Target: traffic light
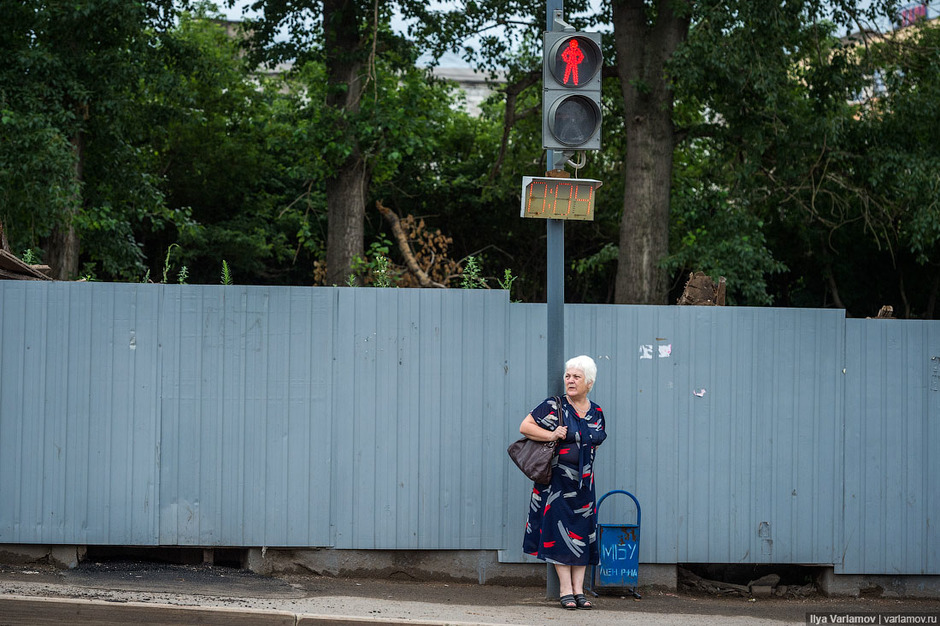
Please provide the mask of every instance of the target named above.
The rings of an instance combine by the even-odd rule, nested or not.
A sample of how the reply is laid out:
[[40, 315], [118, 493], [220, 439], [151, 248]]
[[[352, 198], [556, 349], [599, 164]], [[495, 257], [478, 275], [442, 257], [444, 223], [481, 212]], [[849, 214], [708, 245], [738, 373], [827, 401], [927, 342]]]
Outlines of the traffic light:
[[600, 45], [601, 33], [570, 32], [546, 32], [544, 36], [543, 57], [543, 148], [563, 151], [600, 150], [601, 118], [601, 71], [603, 59]]

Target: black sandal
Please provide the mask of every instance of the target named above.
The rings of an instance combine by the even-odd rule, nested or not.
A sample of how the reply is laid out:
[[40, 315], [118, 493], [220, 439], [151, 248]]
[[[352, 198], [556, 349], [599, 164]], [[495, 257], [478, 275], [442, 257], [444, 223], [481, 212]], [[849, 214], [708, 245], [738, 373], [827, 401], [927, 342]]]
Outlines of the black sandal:
[[594, 608], [592, 602], [583, 594], [576, 594], [574, 597], [576, 604], [577, 608], [580, 609], [590, 610]]
[[559, 597], [562, 608], [569, 610], [574, 610], [578, 608], [578, 604], [574, 595], [570, 594]]

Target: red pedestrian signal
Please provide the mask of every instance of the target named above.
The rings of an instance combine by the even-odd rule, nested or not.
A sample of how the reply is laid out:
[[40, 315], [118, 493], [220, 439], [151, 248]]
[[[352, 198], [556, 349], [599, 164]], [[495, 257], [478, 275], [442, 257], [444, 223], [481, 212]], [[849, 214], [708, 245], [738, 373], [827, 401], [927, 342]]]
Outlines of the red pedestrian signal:
[[580, 49], [577, 39], [571, 39], [568, 44], [564, 49], [561, 55], [565, 65], [564, 77], [562, 82], [567, 85], [570, 81], [573, 85], [577, 86], [579, 82], [578, 77], [578, 67], [585, 58], [583, 53]]
[[599, 33], [573, 32], [547, 32], [544, 37], [543, 64], [543, 148], [567, 151], [600, 149], [601, 111], [601, 76], [602, 58]]

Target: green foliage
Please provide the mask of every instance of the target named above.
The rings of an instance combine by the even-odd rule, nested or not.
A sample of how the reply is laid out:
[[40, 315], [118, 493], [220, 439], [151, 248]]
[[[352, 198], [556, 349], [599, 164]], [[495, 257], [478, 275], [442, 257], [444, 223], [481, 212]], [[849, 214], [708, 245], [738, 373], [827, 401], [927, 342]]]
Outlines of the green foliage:
[[871, 234], [895, 255], [910, 254], [919, 265], [937, 262], [940, 245], [940, 149], [935, 133], [940, 107], [940, 24], [922, 23], [906, 32], [904, 37], [886, 39], [857, 49], [866, 76], [877, 77], [883, 82], [883, 91], [857, 109], [858, 122], [850, 136], [860, 157], [852, 162], [854, 178], [859, 185], [867, 184], [877, 191], [877, 212], [868, 212], [866, 216]]
[[[485, 288], [485, 267], [507, 268], [498, 284], [526, 301], [544, 298], [544, 222], [518, 219], [520, 178], [546, 170], [540, 139], [540, 65], [544, 2], [487, 0], [447, 7], [411, 0], [377, 5], [357, 0], [347, 50], [366, 86], [353, 106], [338, 106], [348, 89], [326, 44], [321, 3], [263, 0], [255, 32], [265, 45], [248, 58], [202, 4], [174, 19], [171, 3], [83, 0], [77, 3], [14, 3], [4, 10], [0, 49], [0, 216], [13, 247], [50, 259], [49, 236], [57, 226], [74, 225], [81, 239], [81, 274], [106, 280], [171, 279], [211, 284], [223, 258], [223, 284], [237, 271], [242, 283], [312, 284], [326, 256], [327, 190], [352, 154], [362, 158], [367, 208], [379, 200], [450, 238], [449, 258], [465, 258], [461, 287]], [[609, 302], [613, 297], [626, 185], [671, 186], [670, 254], [659, 262], [674, 277], [677, 290], [689, 270], [727, 276], [729, 301], [747, 305], [846, 306], [852, 315], [870, 314], [885, 302], [910, 315], [930, 314], [933, 281], [940, 263], [940, 157], [935, 132], [940, 96], [937, 26], [923, 25], [907, 30], [905, 39], [856, 45], [838, 36], [850, 19], [871, 20], [884, 3], [829, 2], [829, 14], [818, 1], [700, 0], [686, 4], [694, 26], [667, 70], [677, 100], [655, 105], [673, 108], [676, 144], [672, 181], [640, 180], [624, 172], [628, 132], [639, 119], [624, 109], [623, 91], [615, 78], [604, 81], [604, 150], [590, 155], [582, 176], [601, 179], [595, 221], [566, 228], [568, 301]], [[511, 100], [513, 127], [504, 135], [505, 94], [497, 94], [473, 117], [453, 107], [460, 94], [414, 65], [420, 47], [433, 53], [449, 50], [505, 73], [509, 85], [528, 85]], [[367, 210], [362, 241], [373, 242], [353, 266], [352, 284], [397, 285], [385, 222]], [[585, 1], [568, 0], [565, 13], [579, 26], [611, 22], [611, 2], [592, 12]], [[269, 79], [253, 73], [253, 61], [294, 59], [290, 74]], [[388, 26], [395, 10], [413, 21], [408, 42]], [[660, 84], [638, 75], [632, 84], [648, 98], [658, 97]], [[614, 36], [604, 36], [607, 64], [617, 64]], [[865, 99], [876, 77], [885, 86], [876, 99]], [[484, 34], [468, 47], [462, 43], [474, 31]], [[647, 3], [651, 25], [659, 14]], [[285, 26], [292, 37], [274, 37]]]
[[134, 232], [136, 225], [162, 212], [162, 198], [143, 162], [143, 154], [134, 145], [134, 131], [138, 121], [133, 104], [135, 89], [148, 78], [145, 62], [155, 36], [171, 26], [175, 12], [171, 0], [152, 0], [148, 2], [119, 2], [115, 0], [87, 0], [69, 3], [20, 2], [5, 6], [0, 36], [0, 52], [5, 60], [0, 69], [0, 215], [14, 245], [34, 247], [50, 245], [46, 239], [55, 227], [73, 226], [87, 251], [85, 262], [108, 275], [131, 277], [141, 268], [141, 256]]
[[233, 285], [233, 278], [231, 270], [227, 261], [223, 259], [222, 261], [221, 282], [222, 285]]
[[482, 268], [475, 256], [470, 256], [466, 258], [461, 277], [461, 282], [460, 287], [463, 289], [484, 289], [488, 288], [485, 280], [482, 275]]
[[347, 286], [370, 285], [377, 287], [394, 287], [397, 279], [393, 274], [390, 261], [388, 257], [392, 244], [385, 236], [379, 236], [377, 240], [371, 243], [365, 258], [357, 256], [354, 260], [351, 274], [346, 279]]
[[730, 201], [726, 193], [698, 193], [690, 198], [677, 198], [673, 205], [674, 216], [673, 229], [675, 234], [681, 233], [681, 239], [671, 245], [672, 254], [664, 260], [664, 266], [674, 275], [686, 274], [691, 271], [702, 271], [716, 279], [721, 275], [727, 278], [727, 304], [767, 305], [774, 304], [768, 288], [767, 276], [781, 272], [787, 268], [774, 258], [762, 229], [764, 225], [758, 216], [747, 207]]
[[498, 284], [500, 288], [509, 292], [511, 298], [511, 290], [513, 284], [517, 278], [516, 276], [513, 276], [511, 269], [507, 268], [504, 271], [503, 277], [501, 279], [497, 279]]
[[394, 282], [390, 274], [390, 262], [388, 258], [384, 256], [379, 256], [375, 258], [375, 268], [373, 274], [374, 286], [380, 288], [394, 287]]
[[593, 301], [610, 302], [612, 299], [619, 249], [613, 242], [607, 241], [594, 253], [575, 259], [571, 262], [571, 267], [578, 279], [574, 284], [580, 291], [580, 301]]
[[172, 253], [174, 249], [180, 249], [179, 245], [174, 243], [170, 245], [167, 249], [163, 267], [162, 281], [163, 285], [168, 283], [168, 274], [170, 270], [171, 266], [170, 258]]
[[[924, 270], [936, 253], [936, 189], [936, 141], [925, 140], [936, 108], [937, 67], [918, 62], [898, 72], [900, 66], [931, 48], [918, 38], [906, 38], [902, 47], [886, 41], [857, 44], [836, 37], [837, 22], [823, 20], [820, 3], [805, 1], [782, 4], [754, 2], [718, 6], [708, 2], [696, 3], [698, 21], [670, 68], [678, 94], [677, 120], [688, 139], [676, 154], [670, 257], [664, 263], [678, 275], [697, 269], [727, 276], [729, 298], [737, 303], [812, 306], [845, 306], [854, 315], [872, 315], [882, 303], [913, 302], [901, 277], [930, 276]], [[874, 77], [884, 76], [886, 91], [869, 100]], [[854, 3], [838, 3], [831, 19], [843, 21]], [[926, 116], [905, 107], [914, 93], [927, 95], [914, 106]], [[912, 309], [928, 306], [927, 293], [920, 292]], [[870, 19], [885, 3], [873, 3], [865, 11]]]
[[41, 260], [37, 253], [31, 248], [27, 248], [20, 256], [21, 260], [26, 264], [31, 265], [40, 264]]
[[204, 284], [218, 280], [211, 268], [218, 267], [219, 259], [225, 257], [234, 271], [251, 282], [269, 282], [286, 279], [294, 263], [308, 260], [305, 234], [318, 229], [303, 218], [317, 208], [309, 203], [314, 193], [298, 195], [300, 184], [292, 178], [290, 168], [298, 161], [299, 145], [291, 140], [294, 95], [280, 93], [281, 82], [255, 78], [239, 54], [238, 44], [204, 13], [183, 15], [178, 28], [164, 36], [152, 63], [168, 69], [158, 81], [150, 83], [141, 105], [144, 117], [153, 121], [142, 134], [154, 171], [160, 171], [169, 209], [189, 219], [145, 230], [145, 249], [161, 248], [174, 239], [185, 246], [179, 258], [190, 268], [190, 280]]

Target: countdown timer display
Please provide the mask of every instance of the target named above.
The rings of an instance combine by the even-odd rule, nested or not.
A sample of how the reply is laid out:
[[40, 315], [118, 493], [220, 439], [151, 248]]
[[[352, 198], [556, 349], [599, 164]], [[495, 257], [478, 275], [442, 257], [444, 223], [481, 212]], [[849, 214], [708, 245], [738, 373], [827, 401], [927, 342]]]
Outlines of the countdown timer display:
[[523, 177], [522, 188], [521, 217], [534, 218], [590, 221], [594, 219], [595, 191], [602, 185], [601, 181], [590, 179], [558, 178], [549, 177]]

